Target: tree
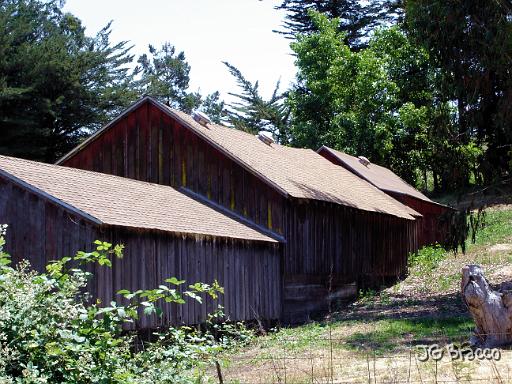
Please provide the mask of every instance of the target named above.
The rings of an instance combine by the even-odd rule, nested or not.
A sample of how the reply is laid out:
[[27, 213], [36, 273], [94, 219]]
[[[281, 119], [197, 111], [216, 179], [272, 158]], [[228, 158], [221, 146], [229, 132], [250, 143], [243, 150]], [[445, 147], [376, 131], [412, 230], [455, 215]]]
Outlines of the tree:
[[426, 185], [428, 174], [433, 174], [437, 189], [453, 187], [468, 179], [467, 171], [478, 152], [472, 141], [461, 143], [457, 138], [453, 109], [448, 101], [442, 98], [438, 87], [439, 70], [431, 66], [428, 51], [417, 45], [398, 27], [377, 31], [369, 42], [368, 48], [355, 52], [345, 43], [345, 33], [338, 31], [339, 21], [329, 19], [324, 15], [312, 11], [311, 16], [319, 32], [299, 35], [296, 42], [291, 45], [297, 57], [297, 83], [290, 92], [287, 102], [291, 109], [291, 145], [316, 149], [322, 145], [327, 145], [354, 155], [363, 155], [375, 162], [389, 167], [411, 183], [415, 183], [420, 173]]
[[46, 1], [30, 0], [5, 0], [0, 3], [0, 28], [3, 32], [0, 36], [0, 129], [2, 133], [0, 140], [0, 153], [52, 162], [76, 145], [80, 139], [94, 131], [135, 98], [127, 65], [133, 59], [126, 41], [114, 45], [110, 44], [110, 23], [93, 37], [87, 37], [80, 20], [71, 14], [61, 12], [62, 3], [55, 0]]
[[495, 177], [510, 173], [509, 163], [512, 152], [512, 116], [510, 105], [512, 94], [512, 6], [509, 1], [499, 0], [486, 1], [482, 0], [445, 1], [437, 0], [412, 0], [407, 2], [406, 13], [407, 27], [418, 43], [424, 46], [443, 74], [442, 83], [443, 94], [457, 107], [456, 121], [458, 128], [459, 140], [465, 144], [475, 139], [478, 146], [486, 149], [479, 168], [489, 182]]
[[225, 109], [225, 102], [220, 99], [220, 93], [217, 91], [206, 96], [204, 100], [202, 101], [200, 109], [203, 112], [216, 124], [222, 124], [225, 117], [227, 113]]
[[228, 93], [240, 100], [229, 104], [228, 115], [228, 120], [230, 124], [236, 128], [249, 132], [256, 133], [259, 131], [267, 131], [272, 133], [279, 143], [287, 143], [289, 134], [289, 108], [282, 102], [288, 94], [279, 92], [280, 84], [278, 80], [270, 100], [264, 100], [259, 91], [259, 85], [258, 81], [253, 84], [244, 77], [240, 70], [228, 63], [224, 62], [230, 72], [235, 78], [242, 92], [240, 94]]
[[149, 45], [149, 57], [146, 53], [139, 57], [138, 62], [138, 66], [135, 71], [140, 77], [139, 84], [140, 92], [148, 94], [161, 100], [170, 106], [184, 111], [189, 113], [194, 109], [198, 108], [201, 103], [201, 96], [197, 93], [192, 93], [188, 92], [189, 83], [190, 79], [189, 75], [191, 67], [187, 62], [183, 51], [176, 53], [175, 47], [168, 42], [165, 42], [159, 51], [153, 45]]
[[285, 0], [275, 9], [286, 10], [286, 15], [284, 25], [285, 31], [283, 33], [289, 37], [294, 38], [298, 34], [305, 34], [314, 32], [318, 30], [316, 25], [310, 14], [311, 10], [324, 14], [330, 18], [338, 20], [337, 30], [341, 32], [345, 32], [344, 42], [352, 48], [357, 50], [366, 46], [370, 33], [380, 26], [387, 25], [398, 18], [402, 12], [402, 0], [381, 0], [364, 2], [359, 0]]

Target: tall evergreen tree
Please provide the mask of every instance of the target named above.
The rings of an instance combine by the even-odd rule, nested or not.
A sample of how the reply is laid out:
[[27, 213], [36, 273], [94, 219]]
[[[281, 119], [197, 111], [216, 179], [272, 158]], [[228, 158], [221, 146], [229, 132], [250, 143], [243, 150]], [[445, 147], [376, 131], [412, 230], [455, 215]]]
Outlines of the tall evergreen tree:
[[278, 81], [270, 98], [266, 100], [260, 95], [259, 88], [259, 83], [257, 80], [254, 84], [245, 78], [239, 69], [228, 63], [224, 62], [230, 73], [234, 76], [242, 93], [229, 93], [238, 100], [228, 105], [228, 120], [235, 128], [254, 133], [261, 131], [267, 131], [272, 133], [279, 143], [287, 143], [289, 138], [289, 118], [290, 112], [287, 106], [284, 102], [287, 96], [286, 92], [280, 92], [280, 82]]
[[219, 124], [223, 123], [227, 112], [225, 109], [225, 102], [220, 99], [220, 93], [217, 91], [208, 95], [202, 100], [200, 110], [208, 116], [214, 123]]
[[366, 46], [370, 32], [381, 26], [388, 24], [393, 21], [397, 20], [402, 14], [402, 0], [378, 0], [372, 1], [350, 0], [283, 0], [282, 3], [275, 8], [286, 11], [284, 26], [285, 31], [280, 32], [292, 38], [299, 34], [303, 34], [317, 31], [316, 25], [310, 15], [311, 11], [321, 12], [330, 18], [336, 18], [339, 23], [337, 27], [340, 32], [345, 32], [345, 43], [353, 49], [359, 49]]
[[289, 94], [288, 103], [291, 108], [291, 145], [316, 149], [322, 145], [327, 145], [355, 155], [364, 155], [376, 163], [390, 167], [411, 183], [416, 183], [419, 170], [425, 182], [427, 173], [437, 176], [437, 186], [446, 188], [460, 186], [462, 180], [468, 180], [468, 170], [479, 152], [472, 141], [464, 143], [457, 140], [452, 109], [449, 102], [440, 97], [437, 85], [438, 70], [430, 66], [428, 51], [419, 46], [397, 27], [377, 32], [370, 40], [368, 48], [353, 52], [344, 42], [344, 34], [338, 31], [339, 20], [330, 20], [324, 15], [311, 11], [311, 15], [319, 32], [299, 35], [292, 47], [297, 57], [297, 83]]
[[80, 139], [100, 126], [136, 97], [131, 87], [128, 65], [132, 59], [127, 41], [112, 45], [110, 41], [110, 24], [93, 37], [86, 36], [84, 28], [78, 18], [62, 11], [62, 2], [54, 0], [45, 1], [33, 0], [2, 0], [0, 4], [0, 92], [0, 153], [51, 162], [77, 144]]

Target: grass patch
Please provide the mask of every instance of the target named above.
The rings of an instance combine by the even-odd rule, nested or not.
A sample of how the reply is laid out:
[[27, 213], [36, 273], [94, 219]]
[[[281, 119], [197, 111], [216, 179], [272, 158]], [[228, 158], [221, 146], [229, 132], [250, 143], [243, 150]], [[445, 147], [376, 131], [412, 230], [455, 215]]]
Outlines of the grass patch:
[[312, 347], [324, 347], [330, 344], [327, 340], [329, 333], [328, 323], [324, 322], [313, 322], [296, 328], [282, 328], [271, 333], [267, 336], [260, 339], [259, 347], [264, 348], [275, 348], [277, 347], [283, 350], [294, 351], [302, 351]]
[[[398, 377], [398, 370], [403, 369], [404, 378], [408, 378], [408, 360], [401, 361], [399, 356], [408, 355], [409, 349], [420, 344], [437, 344], [467, 342], [475, 326], [459, 296], [460, 270], [466, 264], [475, 263], [485, 265], [488, 276], [498, 282], [505, 278], [500, 271], [512, 261], [512, 252], [490, 251], [489, 246], [499, 244], [512, 243], [512, 209], [489, 209], [486, 215], [486, 226], [477, 233], [475, 245], [468, 241], [465, 255], [445, 251], [439, 247], [427, 247], [409, 259], [410, 275], [394, 286], [384, 290], [359, 290], [356, 302], [331, 318], [331, 322], [316, 322], [293, 328], [282, 328], [256, 339], [248, 346], [234, 355], [230, 374], [243, 382], [286, 382], [290, 383], [325, 382], [330, 373], [328, 366], [330, 355], [334, 352], [335, 360], [344, 362], [334, 367], [334, 376], [344, 381], [359, 382], [359, 374], [367, 375], [366, 352], [377, 354], [377, 373], [388, 372], [386, 378], [380, 376], [381, 382], [391, 382]], [[477, 375], [487, 378], [487, 373], [473, 373], [479, 367], [473, 363], [456, 362], [451, 365], [448, 371], [455, 374], [453, 380]], [[439, 377], [434, 365], [428, 366], [424, 363], [421, 367], [421, 377], [410, 377], [413, 382], [434, 382], [424, 378]], [[389, 361], [389, 366], [379, 365], [382, 361]], [[283, 375], [285, 366], [287, 374], [285, 381]]]
[[512, 210], [490, 210], [486, 212], [485, 225], [476, 235], [475, 244], [469, 244], [469, 247], [476, 245], [491, 245], [503, 242], [510, 241], [512, 237]]
[[443, 341], [447, 343], [467, 340], [469, 334], [474, 326], [473, 320], [465, 318], [453, 317], [455, 318], [434, 319], [430, 318], [408, 319], [390, 319], [377, 321], [372, 323], [374, 330], [367, 332], [356, 332], [346, 338], [346, 345], [355, 350], [362, 351], [370, 350], [377, 354], [381, 354], [403, 350], [413, 345]]

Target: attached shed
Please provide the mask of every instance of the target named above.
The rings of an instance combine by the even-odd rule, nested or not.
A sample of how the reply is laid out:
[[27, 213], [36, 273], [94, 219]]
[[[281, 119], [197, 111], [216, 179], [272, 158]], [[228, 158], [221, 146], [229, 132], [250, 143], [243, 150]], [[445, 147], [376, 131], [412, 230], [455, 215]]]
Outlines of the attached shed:
[[421, 247], [427, 245], [444, 242], [448, 234], [449, 226], [449, 215], [453, 212], [452, 208], [433, 201], [416, 189], [410, 185], [389, 169], [372, 163], [368, 163], [364, 160], [330, 148], [326, 146], [322, 146], [318, 151], [318, 153], [335, 164], [339, 165], [372, 184], [389, 195], [421, 214], [422, 217], [417, 219], [418, 241], [418, 246]]
[[113, 261], [113, 268], [95, 267], [95, 278], [90, 287], [90, 293], [108, 304], [120, 289], [138, 290], [156, 288], [167, 278], [175, 276], [190, 283], [219, 281], [226, 291], [216, 302], [208, 298], [204, 306], [192, 301], [184, 305], [166, 306], [163, 319], [146, 318], [138, 325], [144, 328], [167, 324], [197, 324], [205, 321], [207, 314], [215, 310], [218, 304], [224, 305], [226, 314], [233, 320], [276, 319], [281, 318], [281, 303], [282, 299], [280, 245], [277, 240], [228, 216], [224, 213], [200, 202], [171, 187], [137, 181], [110, 175], [0, 156], [0, 222], [9, 225], [7, 236], [7, 250], [13, 257], [15, 262], [28, 258], [34, 268], [41, 271], [48, 261], [75, 254], [79, 250], [90, 250], [95, 239], [125, 245], [124, 257]]
[[290, 148], [261, 140], [252, 134], [215, 124], [201, 124], [185, 113], [174, 110], [152, 98], [146, 96], [60, 160], [60, 165], [97, 171], [175, 187], [201, 200], [228, 210], [241, 220], [253, 223], [259, 230], [282, 240], [283, 320], [298, 321], [311, 312], [326, 309], [331, 299], [343, 299], [355, 294], [358, 285], [380, 284], [403, 275], [406, 271], [408, 253], [418, 248], [415, 233], [415, 217], [421, 215], [387, 195], [366, 181], [337, 166], [310, 150]]

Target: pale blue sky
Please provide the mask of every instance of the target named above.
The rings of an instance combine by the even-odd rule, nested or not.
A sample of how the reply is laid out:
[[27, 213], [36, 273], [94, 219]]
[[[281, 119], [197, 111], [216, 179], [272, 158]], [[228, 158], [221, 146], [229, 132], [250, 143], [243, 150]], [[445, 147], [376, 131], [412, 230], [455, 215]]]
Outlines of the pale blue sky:
[[126, 0], [67, 0], [65, 10], [71, 12], [83, 21], [88, 34], [92, 35], [113, 19], [111, 41], [129, 40], [134, 46], [133, 52], [136, 56], [146, 51], [149, 42], [157, 46], [166, 41], [171, 42], [179, 50], [183, 50], [191, 67], [191, 90], [198, 90], [205, 95], [218, 89], [228, 99], [227, 92], [237, 91], [236, 84], [221, 61], [227, 61], [239, 68], [250, 81], [260, 80], [260, 85], [263, 95], [269, 96], [276, 82], [280, 77], [283, 90], [294, 78], [295, 72], [288, 40], [271, 30], [280, 28], [284, 14], [272, 8], [280, 2], [273, 0], [148, 0], [144, 1]]

